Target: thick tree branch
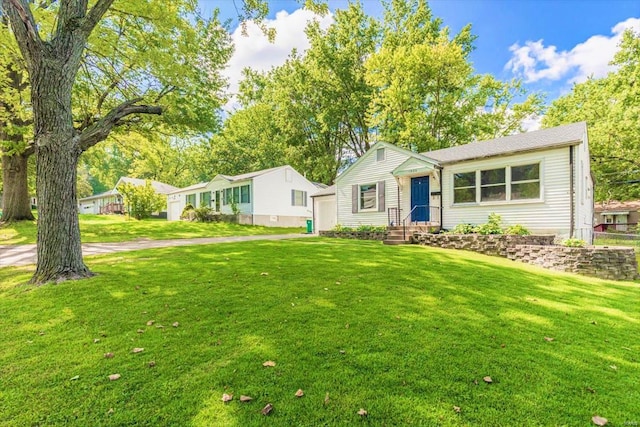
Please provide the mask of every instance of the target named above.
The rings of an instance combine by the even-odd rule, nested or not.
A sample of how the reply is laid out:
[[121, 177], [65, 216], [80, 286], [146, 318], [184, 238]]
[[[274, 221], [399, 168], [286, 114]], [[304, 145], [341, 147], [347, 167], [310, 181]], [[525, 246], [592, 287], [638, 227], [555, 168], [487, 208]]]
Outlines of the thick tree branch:
[[88, 37], [98, 23], [102, 18], [107, 11], [111, 6], [114, 0], [98, 0], [96, 3], [87, 14], [83, 21], [81, 25], [82, 30], [86, 37]]
[[37, 25], [26, 0], [0, 0], [0, 7], [6, 14], [9, 18], [10, 23], [21, 51], [28, 63], [32, 65], [33, 58], [39, 56], [42, 49], [43, 42], [36, 29]]
[[108, 137], [113, 128], [121, 124], [121, 119], [132, 114], [154, 114], [158, 115], [162, 114], [162, 107], [158, 106], [136, 105], [137, 102], [141, 101], [141, 97], [123, 103], [112, 110], [105, 116], [84, 130], [79, 136], [79, 148], [84, 151]]

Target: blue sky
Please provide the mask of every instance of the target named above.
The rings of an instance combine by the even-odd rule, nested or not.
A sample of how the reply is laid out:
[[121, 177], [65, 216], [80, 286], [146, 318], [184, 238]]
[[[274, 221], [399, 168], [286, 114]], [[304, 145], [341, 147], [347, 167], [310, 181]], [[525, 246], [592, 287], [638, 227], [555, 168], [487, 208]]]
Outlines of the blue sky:
[[[478, 73], [490, 73], [501, 79], [521, 78], [529, 90], [543, 92], [549, 102], [570, 90], [573, 83], [583, 81], [591, 74], [598, 78], [611, 69], [607, 65], [615, 52], [618, 39], [623, 29], [631, 27], [640, 33], [640, 0], [436, 0], [429, 3], [435, 15], [443, 19], [444, 24], [456, 32], [469, 22], [478, 38], [471, 58]], [[301, 2], [292, 0], [270, 0], [269, 23], [277, 29], [276, 44], [269, 45], [257, 30], [251, 31], [249, 37], [241, 37], [238, 30], [234, 34], [236, 52], [228, 70], [232, 91], [239, 72], [243, 66], [267, 69], [282, 62], [292, 47], [302, 50], [306, 47], [303, 30], [306, 20], [312, 17], [308, 11], [301, 11]], [[233, 19], [237, 15], [233, 4], [242, 5], [242, 0], [198, 0], [202, 9], [207, 14], [215, 7], [220, 8], [222, 19]], [[366, 13], [381, 18], [383, 8], [378, 0], [362, 0]], [[329, 8], [333, 11], [347, 6], [347, 0], [328, 0]], [[331, 21], [331, 16], [324, 16], [321, 21], [327, 26]]]

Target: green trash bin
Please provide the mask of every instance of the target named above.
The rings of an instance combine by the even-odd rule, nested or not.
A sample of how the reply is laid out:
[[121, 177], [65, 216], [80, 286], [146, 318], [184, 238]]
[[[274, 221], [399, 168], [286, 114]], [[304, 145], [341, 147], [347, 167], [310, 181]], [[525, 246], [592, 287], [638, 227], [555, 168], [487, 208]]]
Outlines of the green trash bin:
[[306, 222], [306, 230], [307, 234], [309, 234], [313, 233], [313, 222], [311, 219], [307, 219]]

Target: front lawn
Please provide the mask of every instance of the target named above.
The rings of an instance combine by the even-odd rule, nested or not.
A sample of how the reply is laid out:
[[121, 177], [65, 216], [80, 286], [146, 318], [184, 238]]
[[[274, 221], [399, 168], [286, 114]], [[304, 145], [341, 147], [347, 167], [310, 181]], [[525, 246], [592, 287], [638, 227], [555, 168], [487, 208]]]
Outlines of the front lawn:
[[[119, 215], [92, 215], [84, 214], [79, 216], [80, 220], [81, 238], [83, 243], [131, 241], [137, 239], [150, 239], [154, 240], [211, 237], [218, 237], [265, 234], [283, 234], [304, 232], [303, 228], [293, 228], [252, 226], [224, 223], [203, 223], [176, 221], [169, 221], [162, 219], [152, 219], [138, 220]], [[24, 244], [36, 242], [36, 221], [0, 225], [0, 244]]]
[[[591, 425], [594, 414], [608, 419], [611, 426], [640, 422], [640, 303], [640, 282], [613, 282], [548, 271], [499, 258], [419, 246], [383, 246], [378, 242], [320, 239], [265, 241], [159, 249], [88, 258], [88, 264], [98, 275], [92, 279], [37, 287], [24, 285], [32, 272], [25, 268], [0, 268], [0, 425], [110, 425], [279, 426], [354, 425]], [[267, 417], [260, 412], [270, 402], [274, 409]], [[221, 401], [224, 393], [234, 396], [228, 404]], [[249, 403], [239, 402], [241, 394], [253, 398]], [[113, 382], [108, 377], [114, 373], [121, 377]], [[294, 397], [299, 388], [305, 396]], [[361, 408], [369, 415], [357, 415]]]

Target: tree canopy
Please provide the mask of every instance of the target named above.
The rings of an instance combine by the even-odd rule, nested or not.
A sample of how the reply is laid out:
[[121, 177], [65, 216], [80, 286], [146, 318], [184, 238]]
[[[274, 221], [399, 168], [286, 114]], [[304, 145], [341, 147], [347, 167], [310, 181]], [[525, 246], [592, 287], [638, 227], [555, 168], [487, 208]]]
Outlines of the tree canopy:
[[591, 165], [595, 180], [595, 196], [598, 201], [615, 199], [620, 200], [640, 199], [640, 34], [627, 30], [623, 35], [618, 51], [611, 64], [616, 68], [605, 77], [598, 79], [591, 78], [584, 82], [574, 85], [570, 93], [554, 101], [548, 110], [543, 120], [543, 126], [548, 127], [585, 120], [588, 125], [590, 150], [592, 159]]
[[[340, 170], [367, 151], [372, 143], [379, 139], [416, 151], [425, 151], [510, 134], [520, 130], [523, 120], [543, 111], [542, 97], [536, 94], [527, 96], [519, 81], [502, 82], [489, 75], [475, 74], [469, 58], [475, 38], [469, 25], [453, 37], [440, 19], [434, 17], [425, 0], [394, 0], [387, 3], [384, 18], [377, 20], [364, 14], [361, 3], [351, 3], [347, 9], [336, 11], [334, 23], [324, 30], [312, 22], [306, 31], [311, 46], [304, 55], [293, 51], [286, 63], [266, 73], [246, 72], [239, 98], [243, 107], [228, 119], [219, 137], [211, 141], [214, 147], [242, 146], [244, 140], [236, 137], [252, 131], [262, 135], [273, 135], [273, 147], [267, 141], [260, 147], [282, 156], [281, 163], [288, 162], [314, 180], [331, 184]], [[250, 123], [235, 116], [255, 115], [259, 110], [263, 119]]]

